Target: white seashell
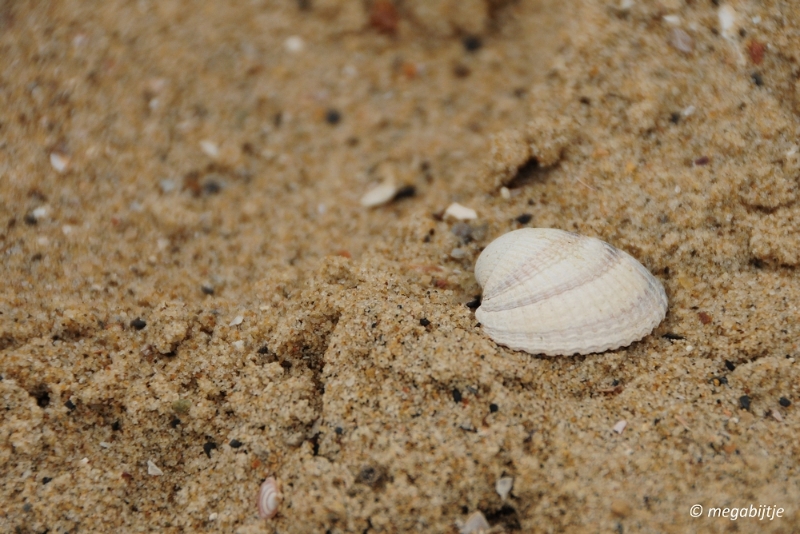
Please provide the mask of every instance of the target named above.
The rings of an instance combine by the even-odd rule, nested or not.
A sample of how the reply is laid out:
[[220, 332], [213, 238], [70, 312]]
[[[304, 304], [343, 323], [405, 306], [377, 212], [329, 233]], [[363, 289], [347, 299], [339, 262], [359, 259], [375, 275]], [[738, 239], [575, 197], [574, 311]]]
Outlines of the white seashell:
[[468, 518], [462, 525], [458, 525], [460, 534], [478, 534], [486, 532], [491, 528], [485, 517], [480, 511], [476, 511], [468, 517]]
[[627, 425], [627, 421], [623, 420], [619, 420], [613, 427], [613, 431], [619, 434], [623, 432]]
[[367, 208], [380, 206], [385, 204], [392, 200], [397, 193], [398, 189], [394, 181], [391, 179], [383, 182], [369, 191], [361, 198], [360, 202], [362, 206]]
[[514, 478], [510, 477], [502, 477], [496, 481], [495, 490], [504, 502], [513, 487]]
[[446, 217], [451, 217], [458, 220], [471, 220], [477, 218], [477, 212], [474, 210], [457, 203], [453, 203], [445, 210], [444, 215]]
[[667, 298], [661, 283], [630, 255], [600, 240], [555, 229], [527, 228], [510, 232], [490, 243], [478, 258], [475, 268], [475, 277], [483, 289], [482, 304], [476, 311], [476, 317], [490, 338], [502, 345], [534, 354], [557, 355], [588, 354], [623, 347], [646, 336], [664, 319], [667, 308]]
[[277, 514], [278, 508], [283, 497], [280, 491], [280, 485], [273, 477], [269, 477], [261, 485], [258, 497], [258, 509], [259, 517], [263, 519], [269, 519], [273, 517]]
[[147, 463], [148, 470], [148, 474], [152, 476], [162, 476], [163, 472], [152, 460], [148, 460]]

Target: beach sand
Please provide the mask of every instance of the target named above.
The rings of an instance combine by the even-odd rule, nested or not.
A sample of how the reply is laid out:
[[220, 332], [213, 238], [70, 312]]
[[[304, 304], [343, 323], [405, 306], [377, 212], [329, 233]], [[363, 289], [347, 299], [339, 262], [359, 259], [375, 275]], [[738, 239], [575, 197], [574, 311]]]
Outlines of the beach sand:
[[[788, 1], [415, 0], [198, 2], [152, 1], [0, 2], [0, 272], [0, 532], [115, 532], [455, 532], [480, 510], [493, 532], [796, 532], [800, 527], [800, 309], [800, 82], [800, 4]], [[520, 227], [553, 227], [598, 237], [633, 255], [664, 284], [669, 300], [668, 316], [652, 334], [626, 348], [588, 356], [542, 357], [499, 347], [484, 334], [468, 304], [481, 294], [471, 270], [481, 250], [497, 236]], [[269, 475], [280, 481], [283, 499], [274, 519], [260, 519], [255, 506], [260, 484]], [[774, 519], [707, 517], [712, 508], [782, 507]], [[367, 209], [361, 197], [378, 185], [397, 188], [395, 200]], [[442, 213], [454, 201], [477, 211], [477, 219], [457, 222]], [[500, 477], [513, 477], [513, 489], [503, 499], [494, 488]]]

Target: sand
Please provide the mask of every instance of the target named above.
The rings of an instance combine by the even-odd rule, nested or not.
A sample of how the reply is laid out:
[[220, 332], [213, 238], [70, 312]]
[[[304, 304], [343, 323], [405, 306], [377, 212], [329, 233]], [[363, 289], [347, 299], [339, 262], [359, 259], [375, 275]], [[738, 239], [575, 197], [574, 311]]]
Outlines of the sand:
[[[784, 1], [411, 0], [333, 1], [140, 2], [0, 2], [0, 399], [0, 532], [456, 532], [469, 515], [480, 510], [495, 532], [790, 532], [800, 530], [800, 366], [797, 362], [800, 331], [800, 152], [799, 3]], [[471, 272], [481, 249], [504, 232], [526, 226], [559, 228], [601, 238], [637, 257], [666, 287], [670, 303], [667, 319], [643, 341], [605, 354], [552, 358], [511, 351], [486, 338], [467, 305], [481, 292]], [[266, 476], [278, 479], [284, 496], [276, 518], [260, 520], [254, 501]], [[365, 209], [360, 198], [381, 183], [394, 183], [402, 195], [384, 205]], [[772, 510], [773, 518], [709, 517], [709, 511], [747, 507]], [[453, 201], [475, 210], [478, 218], [460, 223], [441, 215]], [[494, 488], [501, 476], [514, 478], [505, 500]]]

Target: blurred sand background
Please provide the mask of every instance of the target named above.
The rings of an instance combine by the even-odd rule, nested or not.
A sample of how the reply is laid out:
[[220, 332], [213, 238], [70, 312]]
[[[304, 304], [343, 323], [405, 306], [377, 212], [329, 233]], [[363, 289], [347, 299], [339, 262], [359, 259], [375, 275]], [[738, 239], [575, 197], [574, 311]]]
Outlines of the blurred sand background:
[[[189, 2], [171, 1], [3, 2], [0, 9], [0, 532], [458, 532], [457, 523], [480, 510], [496, 532], [792, 532], [800, 529], [800, 366], [797, 362], [800, 331], [800, 147], [800, 4], [789, 0], [613, 0], [425, 0]], [[498, 235], [523, 226], [554, 227], [599, 237], [632, 254], [663, 282], [670, 300], [669, 316], [652, 335], [625, 349], [589, 356], [548, 358], [510, 351], [486, 339], [466, 304], [481, 293], [471, 271], [482, 248]], [[778, 505], [785, 516], [772, 521], [691, 518], [693, 504], [709, 507]], [[275, 519], [259, 520], [254, 500], [266, 475], [280, 480], [285, 498]], [[389, 179], [403, 189], [397, 200], [368, 210], [358, 202], [367, 191]], [[478, 219], [460, 223], [441, 216], [452, 201], [476, 210]], [[503, 500], [494, 485], [501, 476], [514, 477], [513, 491]]]

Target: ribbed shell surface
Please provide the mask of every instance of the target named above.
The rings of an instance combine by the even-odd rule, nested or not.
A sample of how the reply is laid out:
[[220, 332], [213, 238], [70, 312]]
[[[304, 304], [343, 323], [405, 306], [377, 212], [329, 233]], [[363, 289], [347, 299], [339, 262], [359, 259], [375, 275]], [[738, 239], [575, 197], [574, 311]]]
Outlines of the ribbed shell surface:
[[483, 289], [482, 304], [476, 311], [476, 317], [488, 335], [497, 343], [534, 354], [563, 355], [595, 353], [626, 346], [650, 333], [664, 319], [667, 308], [667, 298], [661, 283], [630, 255], [600, 240], [554, 229], [528, 229], [515, 230], [498, 238], [481, 253], [475, 267], [476, 279]]

